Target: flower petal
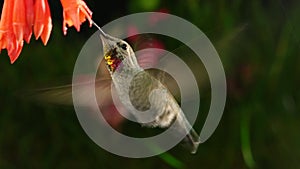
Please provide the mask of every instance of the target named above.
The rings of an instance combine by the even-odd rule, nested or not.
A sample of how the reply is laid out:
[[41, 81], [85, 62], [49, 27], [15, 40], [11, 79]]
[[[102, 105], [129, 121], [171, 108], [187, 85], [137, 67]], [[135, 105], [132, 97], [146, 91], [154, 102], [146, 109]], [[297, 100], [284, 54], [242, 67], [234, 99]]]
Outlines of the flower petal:
[[16, 61], [20, 54], [22, 50], [23, 46], [24, 42], [23, 44], [24, 41], [23, 40], [19, 42], [17, 42], [15, 49], [11, 51], [9, 50], [8, 49], [8, 54], [10, 57], [11, 64], [12, 64]]
[[32, 29], [34, 21], [34, 1], [32, 0], [25, 0], [26, 15], [26, 19], [27, 23], [26, 27], [24, 31], [24, 40], [28, 43], [29, 43], [32, 35]]
[[23, 40], [24, 32], [25, 28], [27, 24], [26, 18], [25, 5], [24, 0], [16, 0], [14, 1], [13, 16], [13, 30], [17, 40], [19, 42]]
[[23, 39], [29, 44], [32, 34], [32, 26], [30, 26], [27, 24], [24, 29], [24, 38]]
[[44, 45], [46, 45], [49, 39], [51, 33], [52, 27], [52, 22], [49, 5], [47, 0], [36, 0], [35, 3], [35, 12], [34, 29], [34, 33], [37, 40], [40, 36], [42, 40]]
[[63, 13], [64, 19], [63, 23], [64, 29], [63, 27], [64, 33], [64, 35], [66, 35], [67, 27], [66, 25], [68, 25], [68, 27], [74, 26], [78, 32], [79, 30], [80, 32], [80, 28], [79, 13], [79, 9], [77, 10], [69, 10]]
[[63, 7], [63, 15], [64, 19], [63, 24], [63, 31], [65, 36], [67, 32], [67, 26], [69, 27], [74, 26], [78, 32], [79, 30], [80, 32], [80, 25], [87, 19], [88, 19], [90, 23], [90, 27], [92, 24], [92, 19], [91, 21], [92, 15], [92, 14], [91, 10], [87, 7], [86, 3], [82, 0], [61, 0], [61, 3]]
[[35, 13], [34, 26], [34, 34], [37, 40], [39, 38], [43, 31], [44, 27], [44, 20], [46, 11], [46, 7], [45, 0], [36, 0], [35, 2], [34, 9]]
[[34, 0], [25, 0], [26, 16], [28, 25], [31, 26], [33, 26], [34, 20], [35, 19], [34, 16], [35, 18], [34, 11]]
[[51, 33], [52, 27], [52, 21], [51, 17], [50, 10], [48, 3], [46, 3], [46, 7], [45, 16], [46, 18], [44, 20], [44, 27], [43, 31], [41, 35], [41, 38], [45, 46], [46, 46], [47, 43], [49, 39]]
[[0, 26], [0, 40], [2, 40], [3, 36], [10, 30], [12, 29], [12, 16], [11, 18], [13, 11], [14, 0], [5, 0], [3, 6], [1, 17]]

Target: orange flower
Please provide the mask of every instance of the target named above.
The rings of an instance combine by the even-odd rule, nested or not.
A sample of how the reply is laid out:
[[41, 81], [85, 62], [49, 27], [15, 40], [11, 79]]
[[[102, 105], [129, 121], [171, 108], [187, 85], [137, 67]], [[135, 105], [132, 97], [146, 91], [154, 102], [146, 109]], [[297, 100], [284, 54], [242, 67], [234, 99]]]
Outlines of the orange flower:
[[[32, 34], [32, 30], [37, 40], [40, 36], [44, 45], [46, 45], [49, 39], [51, 33], [52, 27], [52, 22], [48, 0], [4, 0], [3, 8], [1, 16], [0, 27], [0, 53], [2, 49], [7, 49], [11, 62], [14, 63], [20, 54], [24, 43], [24, 39], [29, 44]], [[91, 26], [92, 22], [91, 17], [92, 17], [92, 13], [87, 6], [82, 0], [61, 0], [64, 9], [63, 13], [64, 17], [63, 26], [63, 31], [65, 35], [67, 30], [66, 25], [75, 27], [79, 32], [81, 23], [88, 19]]]
[[67, 30], [67, 25], [70, 27], [74, 25], [78, 32], [80, 31], [80, 26], [87, 18], [89, 21], [91, 27], [92, 23], [92, 13], [83, 0], [61, 0], [61, 3], [63, 7], [63, 15], [64, 19], [63, 24], [63, 31], [66, 36]]
[[15, 63], [14, 62], [18, 57], [22, 49], [23, 45], [23, 40], [19, 41], [18, 42], [15, 33], [14, 35], [13, 26], [13, 19], [11, 16], [13, 15], [14, 1], [15, 0], [6, 0], [3, 5], [3, 9], [1, 17], [0, 26], [0, 51], [6, 48], [10, 57], [10, 59], [11, 63]]

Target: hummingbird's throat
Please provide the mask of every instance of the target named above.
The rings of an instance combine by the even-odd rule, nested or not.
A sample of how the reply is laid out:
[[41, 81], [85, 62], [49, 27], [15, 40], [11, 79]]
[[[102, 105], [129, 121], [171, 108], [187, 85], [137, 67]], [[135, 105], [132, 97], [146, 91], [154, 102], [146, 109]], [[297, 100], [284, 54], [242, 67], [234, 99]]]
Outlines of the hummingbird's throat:
[[112, 72], [114, 72], [118, 67], [122, 61], [121, 59], [116, 56], [117, 54], [116, 50], [115, 49], [107, 53], [104, 57], [106, 64], [107, 65], [109, 70]]

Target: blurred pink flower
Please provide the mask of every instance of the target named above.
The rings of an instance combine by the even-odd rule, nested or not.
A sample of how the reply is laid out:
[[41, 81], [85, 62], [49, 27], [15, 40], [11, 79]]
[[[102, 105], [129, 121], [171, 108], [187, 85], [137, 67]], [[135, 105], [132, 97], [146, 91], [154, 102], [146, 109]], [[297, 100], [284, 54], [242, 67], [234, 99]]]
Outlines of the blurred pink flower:
[[160, 22], [165, 21], [163, 20], [167, 19], [167, 16], [163, 14], [159, 14], [162, 13], [169, 13], [169, 10], [165, 8], [162, 8], [158, 10], [157, 13], [154, 13], [149, 17], [148, 22], [150, 26], [152, 26], [156, 25]]

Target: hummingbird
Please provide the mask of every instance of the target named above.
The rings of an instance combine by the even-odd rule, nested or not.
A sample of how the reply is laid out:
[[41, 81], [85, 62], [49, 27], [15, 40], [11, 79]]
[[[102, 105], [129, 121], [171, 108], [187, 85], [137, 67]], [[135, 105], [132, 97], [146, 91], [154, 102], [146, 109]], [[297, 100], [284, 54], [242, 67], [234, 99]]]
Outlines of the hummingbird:
[[[180, 94], [175, 80], [169, 75], [164, 73], [162, 78], [160, 72], [152, 69], [143, 69], [143, 64], [141, 63], [142, 57], [136, 58], [132, 48], [126, 41], [113, 37], [106, 33], [93, 21], [93, 25], [99, 29], [100, 33], [100, 38], [102, 42], [104, 59], [100, 63], [95, 83], [90, 83], [89, 80], [94, 77], [87, 75], [79, 76], [79, 82], [83, 81], [88, 83], [71, 84], [61, 86], [42, 88], [29, 93], [26, 98], [31, 96], [33, 100], [66, 105], [72, 105], [72, 88], [77, 85], [82, 100], [79, 106], [88, 106], [93, 98], [87, 95], [87, 90], [90, 90], [91, 86], [95, 87], [95, 93], [99, 107], [104, 108], [101, 112], [107, 122], [113, 127], [118, 129], [119, 125], [124, 119], [117, 111], [113, 102], [111, 90], [111, 82], [115, 88], [117, 95], [128, 110], [132, 110], [136, 116], [138, 122], [147, 127], [157, 127], [166, 129], [172, 125], [174, 130], [172, 134], [176, 135], [177, 133], [186, 135], [181, 142], [193, 153], [196, 153], [198, 146], [201, 142], [198, 135], [191, 126], [187, 120], [182, 110], [176, 100]], [[222, 49], [227, 48], [230, 43], [237, 38], [239, 34], [246, 29], [247, 24], [243, 24], [235, 29], [229, 34], [223, 37], [218, 41], [217, 46]], [[206, 88], [208, 80], [204, 73], [200, 73], [198, 64], [196, 73], [202, 77], [197, 79], [202, 88]], [[171, 52], [188, 55], [186, 49], [182, 46]], [[141, 112], [150, 113], [149, 119], [138, 114]], [[195, 65], [194, 61], [190, 60], [187, 65]]]
[[127, 110], [133, 114], [133, 115], [142, 126], [154, 128], [154, 127], [167, 128], [173, 125], [174, 135], [184, 134], [186, 135], [182, 140], [189, 149], [191, 153], [196, 153], [200, 141], [199, 137], [186, 118], [182, 110], [176, 100], [166, 86], [158, 79], [154, 77], [146, 71], [139, 65], [133, 49], [126, 41], [112, 36], [106, 33], [93, 21], [93, 25], [99, 29], [100, 33], [100, 37], [103, 47], [103, 54], [106, 67], [110, 74], [114, 87], [116, 90], [116, 94], [121, 102]]

